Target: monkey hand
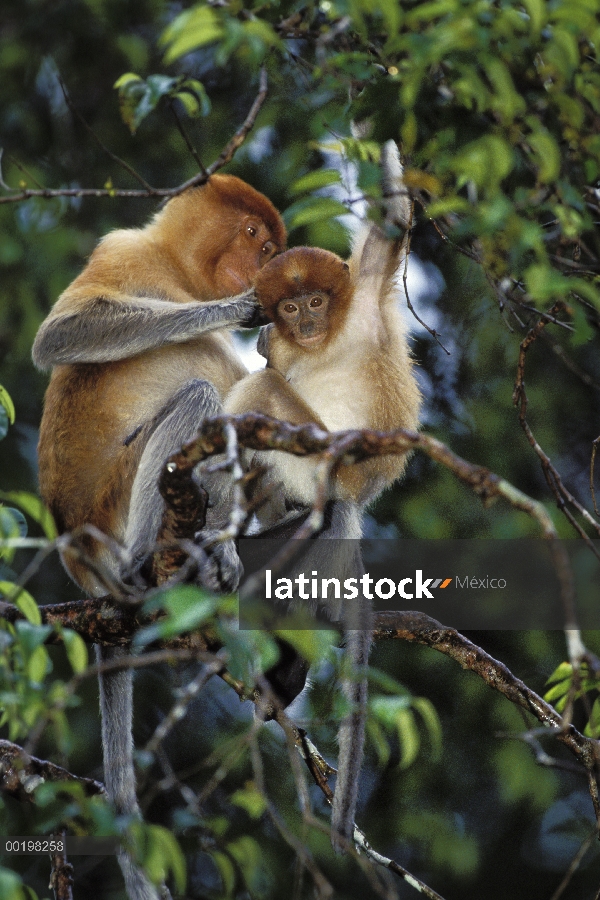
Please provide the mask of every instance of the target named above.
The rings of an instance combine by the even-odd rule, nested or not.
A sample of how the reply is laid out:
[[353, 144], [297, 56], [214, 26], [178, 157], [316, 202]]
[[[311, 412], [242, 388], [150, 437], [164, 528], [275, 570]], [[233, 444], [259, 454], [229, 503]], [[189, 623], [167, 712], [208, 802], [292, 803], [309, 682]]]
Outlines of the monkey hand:
[[244, 296], [244, 301], [238, 301], [242, 307], [239, 323], [239, 327], [248, 328], [255, 328], [266, 324], [271, 320], [267, 318], [263, 308], [256, 299], [254, 292]]
[[234, 540], [218, 540], [219, 530], [204, 529], [196, 534], [196, 541], [199, 546], [195, 555], [198, 568], [196, 579], [200, 585], [217, 593], [230, 593], [236, 590], [243, 573], [243, 566], [239, 558]]

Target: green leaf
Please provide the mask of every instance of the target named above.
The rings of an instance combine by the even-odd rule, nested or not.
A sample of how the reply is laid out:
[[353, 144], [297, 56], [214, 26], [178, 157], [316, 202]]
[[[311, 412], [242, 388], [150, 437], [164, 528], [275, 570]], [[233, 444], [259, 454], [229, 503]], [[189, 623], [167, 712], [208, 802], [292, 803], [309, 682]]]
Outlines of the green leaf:
[[201, 83], [195, 79], [188, 79], [182, 84], [182, 89], [174, 95], [184, 106], [188, 115], [194, 117], [199, 115], [203, 117], [207, 116], [211, 110], [211, 103], [204, 87]]
[[294, 649], [312, 665], [320, 662], [329, 657], [332, 647], [338, 644], [340, 635], [334, 630], [313, 629], [309, 630], [291, 629], [289, 630], [278, 630], [274, 633], [283, 640], [287, 641]]
[[19, 620], [15, 624], [15, 630], [18, 640], [26, 654], [31, 654], [37, 648], [44, 643], [52, 632], [52, 626], [32, 624], [28, 621]]
[[186, 873], [185, 860], [181, 850], [173, 834], [164, 827], [136, 821], [130, 824], [126, 833], [126, 837], [134, 857], [142, 866], [150, 881], [155, 885], [165, 881], [169, 872], [173, 875], [177, 892], [183, 894], [186, 886]]
[[185, 858], [173, 834], [167, 829], [153, 824], [150, 828], [150, 837], [148, 854], [144, 860], [149, 877], [155, 884], [159, 884], [165, 879], [166, 873], [170, 872], [173, 877], [177, 893], [181, 894], [185, 893], [186, 885], [186, 867]]
[[161, 99], [166, 96], [175, 96], [185, 82], [183, 77], [170, 77], [163, 75], [150, 75], [145, 81], [129, 72], [126, 76], [122, 76], [113, 86], [119, 90], [119, 100], [122, 119], [128, 126], [133, 135], [144, 119], [154, 110]]
[[70, 629], [63, 629], [62, 636], [65, 647], [68, 660], [75, 674], [79, 674], [85, 670], [88, 664], [88, 653], [86, 644], [80, 635]]
[[571, 687], [571, 680], [563, 681], [556, 684], [544, 693], [544, 699], [548, 702], [552, 703], [568, 694]]
[[128, 86], [134, 83], [140, 83], [144, 80], [140, 76], [134, 73], [125, 73], [114, 83], [113, 87], [119, 90]]
[[33, 651], [28, 660], [26, 666], [26, 670], [27, 676], [31, 682], [38, 684], [42, 683], [46, 674], [50, 668], [50, 662], [47, 650], [44, 646], [39, 646]]
[[14, 503], [30, 516], [35, 522], [41, 526], [48, 540], [55, 540], [58, 534], [53, 518], [51, 514], [41, 499], [35, 495], [28, 492], [20, 491], [12, 491], [8, 492], [0, 491], [0, 499]]
[[466, 198], [454, 195], [431, 203], [427, 208], [427, 215], [431, 218], [438, 218], [450, 214], [457, 214], [466, 213], [471, 210], [471, 206]]
[[26, 590], [11, 582], [5, 581], [0, 581], [0, 592], [8, 602], [15, 604], [29, 622], [34, 625], [41, 625], [42, 620], [39, 608], [35, 600]]
[[487, 134], [469, 143], [457, 154], [452, 162], [451, 167], [458, 174], [457, 184], [459, 188], [471, 181], [489, 193], [494, 193], [498, 191], [500, 183], [512, 170], [514, 163], [514, 154], [512, 148], [508, 142], [498, 135]]
[[528, 267], [524, 273], [524, 277], [527, 289], [533, 299], [544, 302], [557, 298], [563, 298], [568, 295], [571, 287], [568, 279], [548, 264], [537, 263]]
[[20, 877], [15, 873], [4, 867], [0, 867], [0, 896], [5, 900], [25, 900], [26, 896], [36, 896], [31, 893], [26, 895], [24, 886]]
[[572, 664], [568, 662], [561, 662], [547, 680], [546, 684], [552, 684], [559, 681], [572, 678], [573, 670]]
[[573, 346], [578, 346], [594, 339], [596, 335], [596, 331], [591, 325], [586, 312], [579, 304], [574, 306], [572, 316], [572, 323], [575, 329], [572, 338], [572, 342]]
[[412, 702], [412, 706], [420, 715], [426, 727], [432, 746], [431, 757], [432, 761], [437, 761], [441, 758], [442, 744], [442, 733], [441, 724], [436, 709], [428, 698], [424, 697], [415, 697]]
[[217, 851], [212, 851], [210, 855], [217, 867], [223, 883], [223, 889], [225, 898], [233, 897], [236, 881], [235, 869], [232, 860], [224, 853]]
[[399, 709], [397, 714], [396, 721], [396, 727], [400, 743], [401, 753], [399, 764], [399, 768], [404, 769], [409, 767], [414, 762], [418, 755], [420, 746], [420, 739], [418, 729], [415, 722], [414, 716], [411, 711]]
[[585, 735], [596, 739], [600, 737], [600, 697], [597, 697], [594, 702], [589, 720], [585, 728], [584, 733]]
[[260, 877], [262, 854], [260, 846], [256, 840], [248, 835], [244, 835], [227, 844], [227, 850], [237, 863], [243, 873], [246, 883], [251, 890]]
[[545, 0], [523, 0], [523, 4], [526, 10], [530, 20], [530, 28], [533, 34], [537, 36], [540, 32], [546, 22], [547, 8]]
[[524, 99], [516, 90], [508, 67], [504, 61], [495, 55], [485, 58], [483, 65], [488, 78], [494, 90], [490, 103], [492, 110], [497, 113], [504, 122], [511, 122], [519, 115], [523, 114], [526, 109], [526, 104]]
[[[15, 410], [13, 402], [9, 394], [4, 387], [0, 386], [0, 405], [6, 412], [10, 424], [14, 424], [15, 420]], [[0, 435], [1, 438], [4, 435]]]
[[313, 223], [322, 221], [342, 215], [348, 215], [348, 210], [344, 205], [335, 199], [329, 198], [312, 197], [309, 204], [304, 201], [300, 201], [290, 207], [284, 212], [283, 217], [289, 230]]
[[24, 516], [19, 510], [2, 506], [0, 509], [0, 539], [24, 537], [27, 535], [27, 523]]
[[244, 809], [252, 819], [258, 819], [262, 816], [267, 807], [267, 800], [257, 788], [254, 782], [250, 782], [245, 787], [234, 792], [230, 799], [232, 803]]
[[1, 541], [8, 540], [27, 536], [28, 531], [26, 519], [19, 510], [8, 507], [0, 506], [0, 558], [10, 564], [16, 552], [16, 547], [2, 546]]
[[320, 169], [308, 173], [293, 182], [289, 189], [291, 193], [296, 194], [314, 191], [332, 184], [340, 183], [341, 177], [339, 171], [332, 169]]
[[380, 767], [386, 767], [391, 754], [391, 748], [379, 723], [370, 716], [367, 721], [366, 731], [369, 738], [375, 747]]
[[533, 159], [537, 169], [538, 181], [542, 183], [556, 182], [560, 174], [561, 160], [560, 148], [551, 134], [533, 117], [527, 117], [527, 124], [534, 129], [526, 139], [533, 153]]
[[210, 6], [197, 6], [185, 11], [175, 18], [166, 28], [160, 38], [159, 43], [167, 47], [164, 57], [164, 62], [168, 65], [180, 57], [208, 44], [221, 39], [224, 35], [224, 29], [217, 14]]
[[219, 605], [219, 599], [209, 594], [201, 588], [193, 585], [178, 585], [157, 598], [153, 598], [153, 607], [159, 604], [165, 609], [166, 616], [153, 624], [137, 632], [133, 643], [137, 646], [142, 646], [160, 638], [167, 639], [175, 636], [183, 632], [194, 630], [214, 615]]
[[369, 702], [369, 706], [376, 719], [389, 728], [396, 728], [398, 712], [403, 712], [410, 707], [411, 699], [409, 695], [400, 697], [391, 697], [379, 696], [375, 697]]

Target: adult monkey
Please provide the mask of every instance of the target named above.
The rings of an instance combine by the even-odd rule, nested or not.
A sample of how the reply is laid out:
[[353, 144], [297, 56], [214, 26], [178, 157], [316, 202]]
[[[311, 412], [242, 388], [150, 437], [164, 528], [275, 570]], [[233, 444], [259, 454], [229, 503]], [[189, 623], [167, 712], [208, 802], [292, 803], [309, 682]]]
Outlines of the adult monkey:
[[[278, 212], [267, 198], [233, 175], [219, 175], [171, 200], [144, 228], [113, 231], [100, 242], [83, 271], [61, 296], [38, 332], [33, 349], [33, 361], [41, 370], [53, 369], [40, 430], [39, 463], [41, 493], [53, 513], [61, 533], [92, 525], [125, 548], [124, 559], [111, 552], [110, 545], [87, 534], [80, 539], [86, 554], [64, 551], [63, 561], [72, 578], [91, 596], [102, 596], [125, 587], [124, 581], [135, 575], [155, 544], [163, 509], [157, 481], [165, 459], [194, 434], [204, 417], [220, 413], [223, 395], [247, 372], [223, 329], [254, 324], [258, 308], [251, 286], [261, 267], [285, 246], [286, 231]], [[138, 814], [133, 761], [131, 671], [102, 674], [100, 685], [105, 777], [108, 793], [119, 813]], [[203, 481], [213, 505], [207, 515], [207, 532], [221, 528], [227, 514], [227, 478], [211, 476]], [[127, 854], [119, 857], [130, 900], [158, 900], [159, 894]], [[236, 588], [240, 563], [232, 543], [219, 546], [215, 577], [223, 588]], [[98, 648], [99, 663], [125, 655], [128, 648]]]
[[[395, 225], [400, 233], [393, 241], [375, 224], [363, 226], [356, 235], [349, 263], [332, 253], [311, 247], [295, 247], [278, 256], [260, 271], [255, 282], [257, 296], [272, 324], [262, 331], [259, 345], [267, 360], [267, 368], [236, 383], [225, 400], [226, 411], [238, 414], [252, 410], [297, 424], [312, 423], [329, 431], [366, 428], [384, 431], [417, 428], [421, 394], [415, 377], [402, 317], [397, 307], [396, 274], [406, 251], [411, 206], [396, 145], [392, 140], [383, 145], [381, 159], [387, 225]], [[405, 454], [375, 458], [336, 469], [328, 490], [337, 519], [323, 537], [359, 539], [361, 510], [402, 473], [407, 459]], [[366, 683], [356, 678], [342, 680], [343, 690], [353, 709], [340, 725], [338, 772], [332, 815], [332, 843], [341, 850], [352, 835], [364, 735]], [[274, 451], [255, 453], [253, 463], [262, 472], [254, 488], [261, 494], [271, 489], [269, 499], [257, 513], [261, 527], [267, 529], [281, 520], [291, 507], [310, 507], [316, 503], [315, 459]], [[340, 615], [346, 635], [346, 654], [357, 667], [367, 663], [370, 643], [369, 610], [363, 607], [351, 614], [343, 608]], [[324, 545], [314, 548], [310, 567], [303, 559], [301, 568], [329, 571], [326, 549]]]

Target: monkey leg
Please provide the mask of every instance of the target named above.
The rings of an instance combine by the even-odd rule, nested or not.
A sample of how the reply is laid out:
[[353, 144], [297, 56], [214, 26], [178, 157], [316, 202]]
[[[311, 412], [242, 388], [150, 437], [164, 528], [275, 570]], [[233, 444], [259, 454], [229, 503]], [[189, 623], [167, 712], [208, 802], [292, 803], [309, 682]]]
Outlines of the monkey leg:
[[[207, 381], [193, 380], [185, 384], [168, 402], [154, 419], [143, 428], [139, 435], [140, 440], [146, 439], [132, 488], [126, 535], [126, 546], [134, 565], [139, 566], [153, 549], [162, 519], [164, 504], [158, 488], [158, 480], [166, 459], [180, 448], [183, 442], [193, 436], [205, 417], [219, 414], [223, 410], [215, 388]], [[118, 813], [139, 816], [140, 812], [136, 796], [132, 738], [133, 692], [132, 671], [126, 670], [99, 674], [105, 778], [107, 792]], [[156, 889], [127, 853], [120, 852], [119, 861], [130, 900], [163, 900], [170, 896], [165, 886]], [[220, 581], [237, 582], [241, 568], [233, 540], [221, 544], [218, 564]], [[98, 663], [118, 658], [130, 652], [130, 647], [97, 647]], [[223, 501], [224, 494], [214, 476], [207, 476], [209, 494], [216, 505]], [[206, 572], [199, 572], [200, 580], [213, 586]]]
[[[164, 503], [158, 488], [159, 477], [166, 460], [194, 435], [206, 417], [218, 415], [223, 411], [217, 391], [208, 381], [192, 380], [183, 385], [170, 399], [148, 426], [146, 440], [132, 488], [125, 542], [135, 572], [154, 549], [164, 510]], [[210, 545], [205, 557], [205, 564], [200, 563], [199, 582], [214, 590], [232, 590], [236, 588], [242, 570], [233, 541], [210, 543], [214, 536], [227, 520], [230, 489], [228, 476], [221, 473], [200, 473], [202, 482], [209, 495], [211, 508], [207, 516], [208, 528], [202, 532], [203, 542]]]

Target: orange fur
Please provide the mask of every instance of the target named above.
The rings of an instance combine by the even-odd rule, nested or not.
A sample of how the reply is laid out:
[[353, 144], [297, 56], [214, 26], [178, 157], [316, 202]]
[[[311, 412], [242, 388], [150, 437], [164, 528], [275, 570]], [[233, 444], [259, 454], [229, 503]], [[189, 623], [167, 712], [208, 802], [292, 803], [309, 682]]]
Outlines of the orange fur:
[[[148, 434], [148, 425], [183, 384], [194, 378], [210, 381], [221, 397], [247, 373], [226, 334], [214, 329], [181, 343], [168, 343], [130, 357], [107, 362], [58, 365], [54, 369], [46, 396], [39, 441], [39, 473], [41, 494], [52, 511], [61, 533], [89, 523], [121, 542], [125, 534], [132, 485]], [[279, 214], [268, 199], [236, 177], [215, 174], [205, 186], [195, 188], [171, 200], [145, 228], [111, 232], [100, 242], [83, 271], [59, 298], [42, 329], [47, 328], [61, 316], [78, 315], [83, 323], [98, 305], [99, 297], [109, 305], [125, 303], [137, 297], [182, 303], [213, 300], [238, 294], [250, 285], [265, 260], [263, 250], [267, 242], [269, 255], [285, 246], [285, 228]], [[70, 557], [64, 562], [75, 579], [86, 589], [92, 590], [84, 567]], [[103, 556], [102, 548], [88, 541], [91, 556]], [[259, 231], [252, 241], [245, 230], [248, 222]], [[141, 429], [135, 439], [126, 443], [136, 429]]]
[[312, 352], [302, 348], [294, 341], [284, 323], [276, 315], [277, 304], [283, 299], [289, 299], [314, 292], [322, 292], [328, 294], [331, 300], [328, 317], [328, 334], [322, 348], [339, 332], [343, 325], [352, 299], [352, 288], [348, 264], [335, 254], [319, 248], [305, 247], [296, 247], [281, 254], [269, 262], [256, 277], [255, 284], [257, 297], [269, 318], [274, 321], [279, 332], [294, 348], [298, 352]]

